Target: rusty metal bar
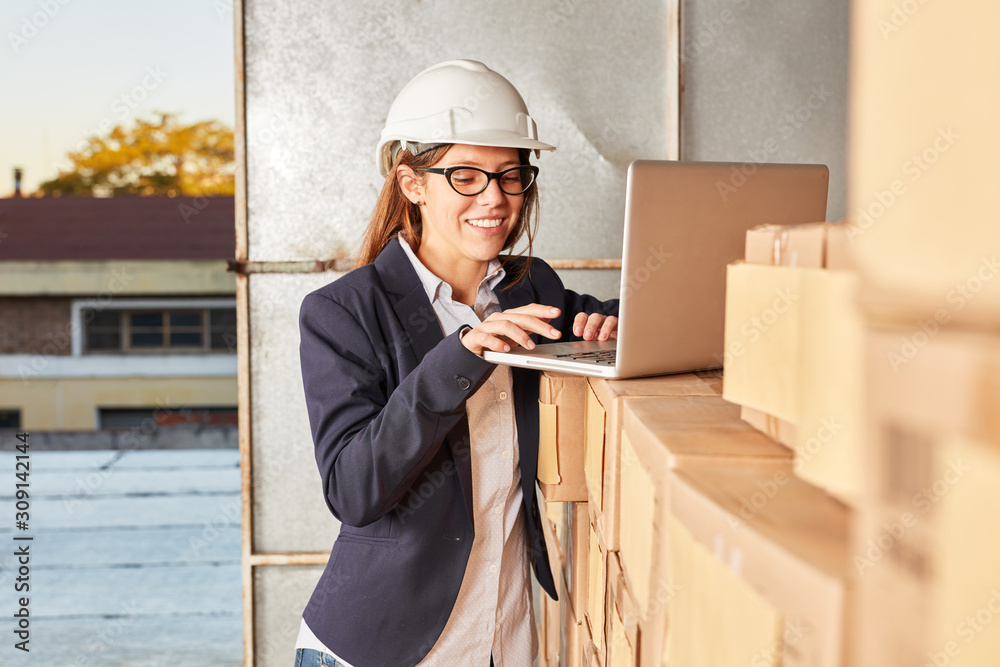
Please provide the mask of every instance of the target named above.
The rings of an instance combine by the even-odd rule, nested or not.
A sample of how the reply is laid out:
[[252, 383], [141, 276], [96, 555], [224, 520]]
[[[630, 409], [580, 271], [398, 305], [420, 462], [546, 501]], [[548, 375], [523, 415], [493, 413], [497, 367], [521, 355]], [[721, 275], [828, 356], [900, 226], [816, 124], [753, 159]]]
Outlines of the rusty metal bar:
[[255, 553], [250, 555], [250, 563], [254, 566], [279, 565], [326, 565], [330, 554], [329, 552], [306, 552], [304, 553]]
[[[354, 258], [335, 258], [326, 260], [274, 261], [251, 261], [235, 259], [227, 260], [227, 270], [240, 275], [246, 275], [258, 273], [288, 273], [345, 272], [354, 268], [355, 262]], [[568, 258], [562, 259], [545, 260], [552, 268], [560, 270], [594, 269], [601, 270], [619, 270], [621, 266], [621, 259], [587, 258]]]

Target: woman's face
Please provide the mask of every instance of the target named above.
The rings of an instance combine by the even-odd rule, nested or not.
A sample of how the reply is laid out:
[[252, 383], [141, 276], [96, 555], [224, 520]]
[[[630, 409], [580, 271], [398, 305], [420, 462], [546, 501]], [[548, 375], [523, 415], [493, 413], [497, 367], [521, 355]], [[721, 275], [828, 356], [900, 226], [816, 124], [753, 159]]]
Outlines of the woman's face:
[[[432, 271], [438, 266], [456, 267], [468, 263], [485, 264], [498, 256], [516, 223], [523, 201], [523, 195], [509, 195], [502, 192], [496, 179], [491, 179], [486, 189], [477, 195], [464, 197], [453, 189], [443, 174], [419, 173], [422, 184], [422, 233], [420, 247], [417, 254]], [[520, 164], [518, 151], [513, 148], [485, 147], [458, 144], [451, 147], [433, 167], [470, 166], [494, 173]]]

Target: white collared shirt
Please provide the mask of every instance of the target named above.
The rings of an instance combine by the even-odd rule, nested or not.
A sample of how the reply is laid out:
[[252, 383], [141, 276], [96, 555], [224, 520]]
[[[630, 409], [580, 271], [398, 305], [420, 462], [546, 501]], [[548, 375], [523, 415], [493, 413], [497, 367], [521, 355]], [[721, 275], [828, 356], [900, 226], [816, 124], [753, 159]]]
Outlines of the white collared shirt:
[[[497, 667], [530, 665], [535, 657], [537, 641], [534, 625], [526, 535], [523, 516], [517, 439], [510, 367], [498, 366], [466, 403], [471, 445], [475, 537], [458, 597], [442, 634], [420, 665], [488, 666], [491, 654]], [[401, 237], [400, 242], [421, 281], [446, 336], [466, 325], [475, 326], [501, 308], [494, 289], [506, 275], [498, 260], [492, 260], [479, 286], [473, 307], [453, 300], [451, 287], [423, 265]]]

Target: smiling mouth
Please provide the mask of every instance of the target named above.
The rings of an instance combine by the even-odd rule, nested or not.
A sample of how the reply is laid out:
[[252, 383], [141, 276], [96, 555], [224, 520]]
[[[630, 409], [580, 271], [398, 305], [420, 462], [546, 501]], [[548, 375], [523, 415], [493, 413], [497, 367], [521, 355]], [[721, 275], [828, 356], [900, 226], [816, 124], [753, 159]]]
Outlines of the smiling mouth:
[[492, 219], [471, 219], [467, 220], [467, 223], [480, 228], [493, 228], [501, 226], [507, 218], [494, 218]]

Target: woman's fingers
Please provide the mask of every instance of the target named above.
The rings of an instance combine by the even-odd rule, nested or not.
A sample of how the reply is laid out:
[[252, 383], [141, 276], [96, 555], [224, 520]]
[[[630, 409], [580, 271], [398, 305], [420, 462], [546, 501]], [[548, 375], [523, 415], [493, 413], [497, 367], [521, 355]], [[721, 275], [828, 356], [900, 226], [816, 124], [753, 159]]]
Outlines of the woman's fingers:
[[617, 328], [618, 318], [614, 316], [606, 316], [600, 313], [587, 314], [582, 312], [575, 315], [573, 329], [575, 335], [581, 337], [585, 340], [593, 340], [595, 339], [603, 341], [617, 337]]
[[462, 337], [463, 346], [478, 355], [485, 349], [503, 352], [509, 351], [512, 346], [520, 345], [530, 349], [535, 348], [530, 336], [532, 332], [551, 339], [558, 339], [562, 334], [549, 324], [549, 320], [559, 315], [560, 309], [540, 304], [528, 304], [528, 305], [493, 314]]
[[617, 339], [617, 332], [618, 318], [614, 316], [608, 316], [604, 321], [599, 334], [599, 340]]
[[535, 333], [551, 339], [559, 338], [561, 333], [549, 324], [548, 320], [551, 316], [547, 315], [543, 318], [531, 314], [515, 312], [511, 310], [489, 316], [480, 326], [485, 326], [487, 330], [491, 330], [495, 325], [507, 329], [512, 325], [530, 333]]

